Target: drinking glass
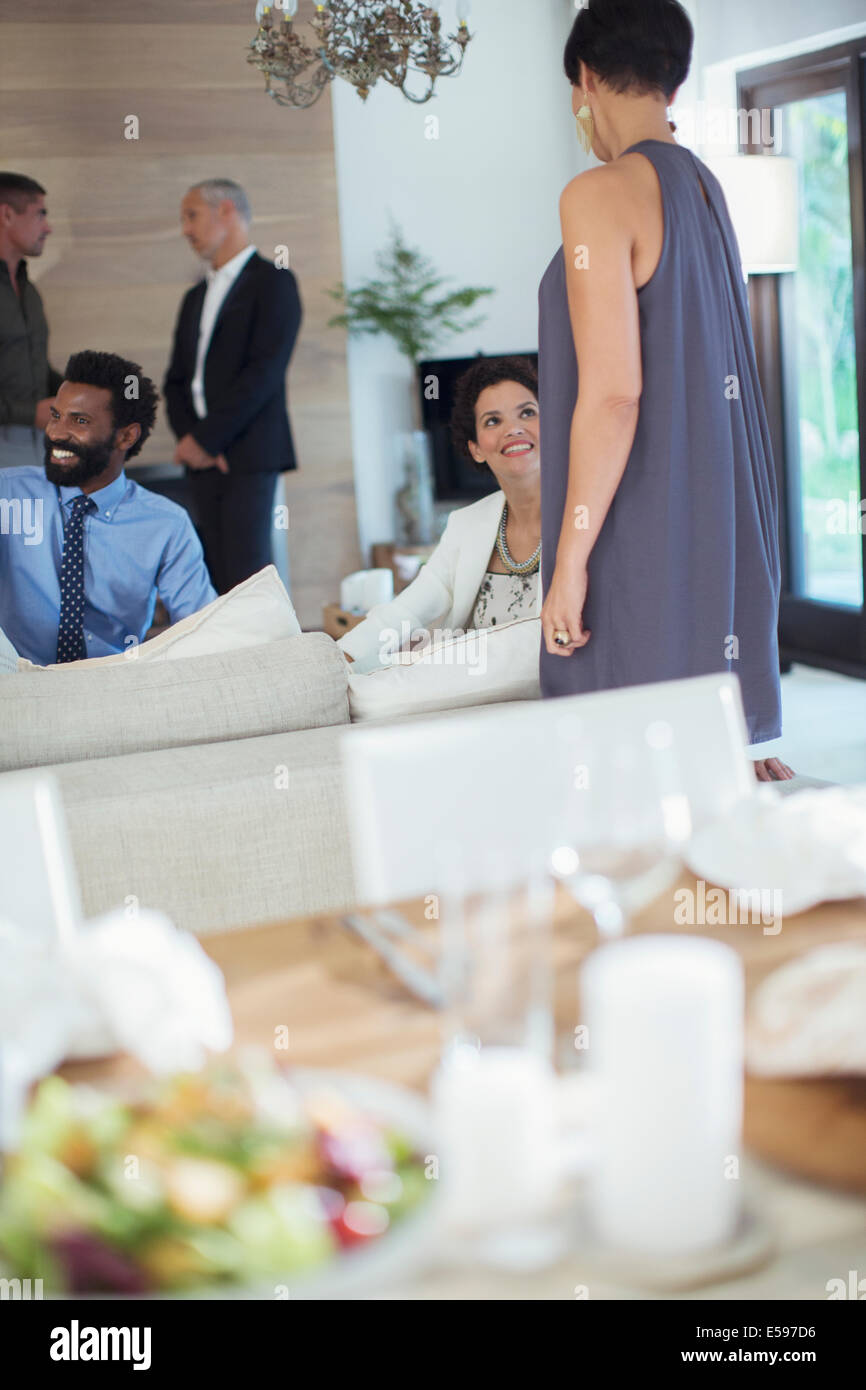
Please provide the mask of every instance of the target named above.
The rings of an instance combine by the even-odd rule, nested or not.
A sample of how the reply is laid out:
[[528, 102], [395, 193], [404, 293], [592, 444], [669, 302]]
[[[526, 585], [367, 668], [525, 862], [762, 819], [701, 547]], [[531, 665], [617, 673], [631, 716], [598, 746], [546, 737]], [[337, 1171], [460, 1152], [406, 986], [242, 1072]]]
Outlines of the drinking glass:
[[552, 1051], [552, 1019], [551, 1014], [552, 960], [551, 928], [555, 891], [549, 865], [535, 854], [521, 873], [491, 847], [470, 850], [450, 848], [448, 870], [442, 875], [440, 979], [444, 1001], [445, 1047], [522, 1047], [549, 1059]]
[[565, 813], [563, 840], [550, 855], [551, 870], [579, 904], [591, 912], [602, 941], [625, 935], [629, 920], [676, 880], [691, 831], [691, 814], [678, 762], [672, 726], [666, 720], [649, 721], [638, 738], [598, 750], [581, 784], [571, 791]]
[[442, 1060], [433, 1082], [432, 1097], [441, 1147], [445, 1225], [454, 1242], [454, 1255], [514, 1269], [530, 1269], [549, 1262], [561, 1251], [562, 1227], [550, 1217], [560, 1180], [556, 1133], [556, 1085], [552, 1062], [553, 1042], [551, 924], [556, 890], [545, 860], [537, 857], [521, 866], [506, 862], [494, 847], [446, 847], [440, 879], [441, 983], [445, 1003]]

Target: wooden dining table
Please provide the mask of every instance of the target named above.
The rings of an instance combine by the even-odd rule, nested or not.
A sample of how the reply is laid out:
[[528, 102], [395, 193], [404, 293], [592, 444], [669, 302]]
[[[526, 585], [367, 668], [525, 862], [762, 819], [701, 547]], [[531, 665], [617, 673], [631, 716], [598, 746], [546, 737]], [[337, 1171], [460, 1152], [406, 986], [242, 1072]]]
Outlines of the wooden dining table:
[[[438, 1060], [444, 1038], [441, 1013], [415, 997], [351, 925], [348, 915], [336, 912], [202, 935], [201, 945], [223, 972], [235, 1026], [235, 1046], [258, 1045], [286, 1064], [357, 1072], [423, 1091]], [[827, 1282], [856, 1270], [866, 1279], [866, 1077], [770, 1080], [746, 1076], [743, 1175], [752, 1202], [770, 1229], [775, 1253], [748, 1274], [663, 1295], [671, 1298], [825, 1299]], [[866, 900], [828, 903], [768, 927], [762, 920], [710, 926], [680, 924], [683, 889], [698, 896], [701, 888], [688, 873], [629, 923], [628, 933], [695, 933], [728, 943], [743, 959], [747, 1004], [757, 985], [774, 969], [818, 946], [839, 941], [866, 941]], [[521, 1274], [488, 1269], [471, 1262], [437, 1266], [398, 1287], [370, 1289], [370, 1298], [570, 1299], [587, 1276], [579, 1248], [553, 1267]], [[560, 1061], [580, 1019], [579, 980], [581, 962], [598, 943], [593, 920], [558, 887], [552, 915], [553, 1007]], [[114, 1081], [139, 1072], [132, 1058], [122, 1056], [98, 1062], [67, 1064], [62, 1071], [70, 1080]], [[662, 1294], [595, 1272], [590, 1295], [595, 1298], [646, 1298]], [[440, 925], [427, 899], [395, 906], [433, 944]]]

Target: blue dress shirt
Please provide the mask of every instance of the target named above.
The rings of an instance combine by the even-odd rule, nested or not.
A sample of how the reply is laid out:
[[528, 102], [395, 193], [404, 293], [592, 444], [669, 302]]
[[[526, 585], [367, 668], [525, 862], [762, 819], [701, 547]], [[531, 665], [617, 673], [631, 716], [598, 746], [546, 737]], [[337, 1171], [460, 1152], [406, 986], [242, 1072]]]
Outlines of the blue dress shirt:
[[[143, 640], [152, 622], [157, 596], [162, 600], [172, 623], [192, 614], [216, 598], [204, 561], [201, 545], [187, 513], [175, 503], [130, 481], [123, 471], [113, 483], [89, 495], [96, 508], [86, 515], [84, 526], [85, 640], [88, 658], [118, 653]], [[60, 602], [60, 575], [67, 507], [82, 489], [49, 483], [42, 468], [27, 466], [0, 470], [0, 625], [20, 655], [42, 666], [56, 661]]]

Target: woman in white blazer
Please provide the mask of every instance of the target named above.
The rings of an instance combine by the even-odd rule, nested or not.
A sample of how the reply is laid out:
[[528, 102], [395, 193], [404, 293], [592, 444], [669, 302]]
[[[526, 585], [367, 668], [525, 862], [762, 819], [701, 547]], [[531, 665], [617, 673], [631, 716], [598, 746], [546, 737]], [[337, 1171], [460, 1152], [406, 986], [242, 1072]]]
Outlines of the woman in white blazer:
[[339, 639], [339, 645], [359, 675], [387, 664], [395, 652], [444, 636], [541, 615], [540, 561], [541, 531], [539, 429], [536, 370], [527, 358], [478, 359], [460, 378], [456, 387], [451, 426], [455, 446], [479, 469], [493, 472], [500, 490], [450, 514], [441, 541], [414, 581], [392, 601], [372, 608], [365, 620]]

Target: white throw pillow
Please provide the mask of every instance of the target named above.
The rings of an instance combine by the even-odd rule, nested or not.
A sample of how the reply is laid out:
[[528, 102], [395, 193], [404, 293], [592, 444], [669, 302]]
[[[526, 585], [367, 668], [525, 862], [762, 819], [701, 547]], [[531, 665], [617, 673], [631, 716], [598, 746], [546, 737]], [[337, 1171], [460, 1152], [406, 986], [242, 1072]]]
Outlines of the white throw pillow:
[[[49, 670], [64, 670], [132, 661], [157, 661], [216, 654], [260, 645], [301, 634], [301, 630], [289, 595], [275, 567], [270, 565], [193, 614], [173, 625], [163, 632], [126, 652], [39, 668]], [[33, 664], [19, 659], [19, 670]]]
[[350, 714], [353, 722], [402, 716], [504, 701], [538, 698], [541, 619], [534, 617], [495, 627], [469, 631], [464, 635], [401, 658], [400, 663], [366, 673], [348, 673]]

